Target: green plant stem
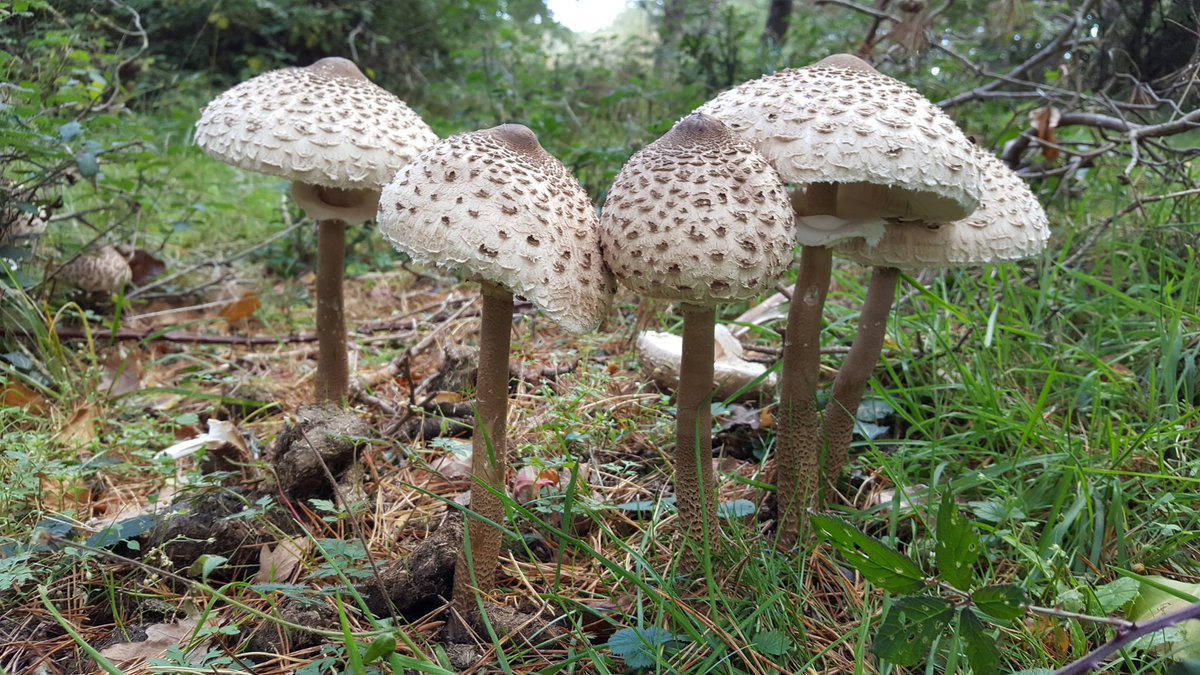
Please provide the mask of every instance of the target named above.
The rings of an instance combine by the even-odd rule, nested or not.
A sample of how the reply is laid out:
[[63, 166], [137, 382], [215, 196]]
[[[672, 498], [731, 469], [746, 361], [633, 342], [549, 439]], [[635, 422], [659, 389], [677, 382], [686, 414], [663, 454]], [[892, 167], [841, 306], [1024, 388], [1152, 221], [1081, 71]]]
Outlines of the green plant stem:
[[[483, 302], [479, 344], [479, 357], [476, 387], [476, 420], [472, 443], [472, 478], [476, 482], [471, 491], [471, 510], [481, 517], [496, 523], [503, 523], [505, 511], [500, 497], [504, 492], [504, 479], [507, 466], [506, 435], [509, 371], [509, 355], [513, 308], [513, 294], [501, 286], [485, 282], [480, 286]], [[457, 560], [453, 584], [453, 606], [458, 615], [470, 622], [479, 616], [474, 592], [486, 593], [494, 589], [503, 532], [476, 518], [470, 518], [465, 525], [471, 545], [469, 560], [464, 547]]]
[[318, 403], [330, 403], [340, 406], [344, 405], [348, 397], [349, 372], [343, 290], [345, 262], [345, 244], [346, 224], [340, 220], [324, 220], [319, 223], [318, 248], [318, 262], [316, 280], [316, 331], [318, 339], [318, 357], [316, 379], [316, 399]]
[[[822, 315], [831, 279], [832, 251], [827, 247], [804, 246], [801, 253], [800, 272], [792, 294], [783, 349], [783, 366], [780, 387], [780, 399], [775, 448], [778, 521], [777, 547], [786, 550], [794, 546], [803, 527], [804, 514], [817, 493], [821, 473], [820, 454], [820, 417], [816, 396], [819, 380]], [[837, 185], [815, 184], [808, 187], [806, 215], [832, 213], [836, 205]]]
[[717, 501], [715, 475], [712, 464], [712, 428], [710, 398], [713, 386], [715, 309], [683, 306], [684, 322], [680, 378], [676, 404], [675, 491], [679, 518], [686, 536], [690, 541], [704, 543], [706, 531], [717, 527]]
[[879, 359], [886, 332], [887, 322], [893, 303], [899, 276], [899, 269], [887, 267], [876, 267], [873, 271], [855, 337], [849, 352], [833, 383], [829, 403], [825, 406], [823, 426], [823, 444], [826, 454], [824, 473], [827, 485], [832, 489], [847, 463], [858, 408], [874, 368]]

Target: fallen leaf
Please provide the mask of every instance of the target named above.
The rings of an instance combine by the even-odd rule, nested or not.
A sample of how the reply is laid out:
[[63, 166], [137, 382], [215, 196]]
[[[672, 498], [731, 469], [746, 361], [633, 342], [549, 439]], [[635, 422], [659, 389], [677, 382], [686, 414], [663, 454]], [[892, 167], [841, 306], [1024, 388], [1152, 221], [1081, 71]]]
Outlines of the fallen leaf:
[[229, 323], [234, 323], [250, 317], [260, 308], [261, 302], [256, 293], [251, 291], [242, 295], [240, 299], [233, 303], [224, 307], [218, 314]]
[[1042, 154], [1049, 163], [1058, 160], [1059, 152], [1057, 148], [1050, 146], [1057, 144], [1055, 130], [1061, 118], [1061, 112], [1053, 106], [1046, 106], [1030, 111], [1029, 116], [1029, 122], [1036, 133], [1038, 139], [1042, 144]]
[[55, 439], [64, 446], [75, 447], [88, 444], [96, 438], [95, 425], [97, 414], [96, 405], [88, 403], [75, 410], [71, 416], [63, 426], [55, 435]]
[[139, 351], [134, 350], [127, 353], [124, 349], [119, 348], [109, 352], [105, 358], [99, 388], [110, 397], [116, 397], [142, 389], [141, 378], [141, 356]]
[[0, 407], [13, 407], [28, 408], [29, 412], [42, 415], [45, 411], [44, 399], [41, 395], [16, 380], [10, 380], [0, 388]]
[[146, 627], [146, 640], [138, 642], [115, 643], [101, 650], [101, 655], [116, 663], [119, 668], [125, 666], [131, 661], [162, 657], [170, 647], [179, 645], [193, 634], [198, 623], [197, 618], [186, 618], [180, 621], [168, 624], [154, 624]]
[[311, 540], [303, 536], [299, 536], [283, 540], [272, 550], [266, 543], [260, 547], [260, 568], [255, 577], [256, 583], [286, 583], [291, 581], [300, 564], [312, 549], [313, 545]]
[[166, 266], [164, 262], [143, 249], [137, 248], [128, 257], [129, 264], [132, 274], [132, 283], [137, 286], [141, 286], [152, 279], [166, 272]]

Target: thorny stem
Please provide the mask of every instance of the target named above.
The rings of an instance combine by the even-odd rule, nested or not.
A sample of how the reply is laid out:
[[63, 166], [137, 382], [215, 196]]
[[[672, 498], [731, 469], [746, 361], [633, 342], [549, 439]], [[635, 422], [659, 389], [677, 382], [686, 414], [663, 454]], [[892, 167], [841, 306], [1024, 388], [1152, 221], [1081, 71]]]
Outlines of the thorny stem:
[[1200, 603], [1195, 603], [1175, 613], [1166, 615], [1142, 624], [1134, 623], [1122, 630], [1118, 630], [1116, 637], [1111, 641], [1101, 646], [1064, 668], [1057, 671], [1054, 675], [1083, 675], [1100, 666], [1103, 661], [1127, 645], [1142, 637], [1174, 626], [1189, 620], [1200, 619]]
[[876, 267], [873, 271], [856, 334], [849, 352], [833, 383], [830, 398], [824, 412], [823, 446], [826, 452], [825, 473], [827, 485], [832, 488], [847, 462], [858, 408], [869, 380], [882, 351], [888, 319], [894, 299], [899, 275], [899, 269], [887, 267]]
[[[795, 544], [802, 526], [803, 516], [812, 499], [816, 496], [820, 473], [820, 418], [816, 397], [819, 380], [820, 356], [820, 338], [823, 310], [830, 283], [833, 252], [827, 247], [804, 246], [802, 250], [800, 271], [791, 299], [783, 350], [783, 369], [780, 387], [780, 410], [776, 440], [776, 475], [779, 530], [777, 540], [777, 547], [787, 550]], [[835, 212], [837, 188], [835, 184], [815, 184], [808, 187], [806, 215]]]
[[[475, 590], [486, 594], [494, 588], [503, 534], [485, 521], [502, 523], [506, 512], [498, 494], [503, 494], [507, 464], [506, 440], [509, 370], [509, 355], [513, 309], [513, 294], [503, 287], [486, 282], [480, 286], [483, 303], [479, 342], [479, 358], [476, 385], [476, 420], [472, 443], [472, 477], [475, 483], [471, 491], [471, 509], [481, 518], [469, 518], [466, 526], [471, 548], [469, 561], [464, 546], [456, 564], [453, 586], [453, 606], [456, 613], [471, 623], [480, 617], [475, 599]], [[454, 633], [465, 627], [451, 625]]]
[[685, 306], [680, 380], [677, 397], [675, 464], [675, 489], [679, 519], [688, 541], [704, 543], [706, 531], [714, 531], [717, 525], [717, 501], [715, 477], [712, 462], [712, 425], [710, 399], [713, 386], [715, 309]]
[[316, 309], [316, 331], [318, 339], [318, 357], [316, 379], [316, 399], [318, 403], [331, 403], [338, 406], [344, 406], [348, 394], [349, 372], [343, 290], [346, 224], [340, 220], [324, 220], [319, 223], [318, 248], [318, 263], [316, 279], [317, 304]]

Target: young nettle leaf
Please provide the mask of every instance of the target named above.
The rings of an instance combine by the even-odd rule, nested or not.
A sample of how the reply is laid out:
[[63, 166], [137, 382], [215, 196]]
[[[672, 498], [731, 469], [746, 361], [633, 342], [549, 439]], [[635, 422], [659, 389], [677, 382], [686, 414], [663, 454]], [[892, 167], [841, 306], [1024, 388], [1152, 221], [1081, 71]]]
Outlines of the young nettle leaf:
[[883, 623], [879, 628], [871, 648], [873, 653], [895, 665], [912, 666], [917, 664], [928, 655], [935, 640], [946, 632], [954, 618], [955, 610], [949, 602], [940, 598], [925, 596], [899, 598], [892, 604]]
[[1011, 584], [1003, 584], [984, 587], [972, 593], [971, 598], [976, 607], [985, 614], [1003, 623], [1008, 623], [1024, 615], [1025, 591], [1019, 587]]
[[970, 608], [961, 609], [959, 618], [960, 624], [959, 628], [963, 643], [963, 650], [973, 671], [980, 674], [1001, 672], [999, 667], [1001, 658], [995, 639], [985, 633], [985, 626], [976, 614]]
[[767, 656], [777, 657], [782, 656], [788, 653], [792, 646], [792, 641], [784, 632], [771, 630], [756, 633], [753, 638], [753, 643], [756, 651]]
[[943, 497], [937, 517], [936, 544], [935, 550], [938, 567], [943, 579], [960, 590], [968, 591], [972, 584], [974, 566], [981, 553], [980, 543], [972, 523], [961, 516], [951, 493], [947, 492]]
[[925, 575], [917, 564], [910, 558], [877, 540], [862, 533], [840, 519], [819, 515], [811, 517], [811, 523], [847, 561], [855, 569], [869, 582], [890, 592], [902, 594], [919, 592], [925, 588]]

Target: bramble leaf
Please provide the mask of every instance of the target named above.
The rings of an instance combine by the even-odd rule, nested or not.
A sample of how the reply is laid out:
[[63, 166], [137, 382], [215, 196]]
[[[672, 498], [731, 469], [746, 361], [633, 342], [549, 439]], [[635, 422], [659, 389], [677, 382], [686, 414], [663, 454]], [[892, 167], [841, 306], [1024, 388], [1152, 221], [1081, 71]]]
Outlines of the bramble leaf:
[[985, 626], [976, 614], [969, 609], [963, 609], [960, 614], [960, 632], [963, 642], [963, 650], [972, 668], [975, 673], [995, 673], [1000, 672], [999, 666], [1001, 655], [994, 639], [985, 633]]
[[1008, 623], [1024, 614], [1024, 605], [1026, 598], [1025, 591], [1016, 585], [1008, 584], [1003, 584], [984, 587], [972, 593], [971, 598], [977, 608], [989, 616], [1003, 623]]
[[896, 665], [911, 666], [918, 664], [929, 652], [936, 638], [946, 632], [954, 617], [955, 610], [949, 602], [940, 598], [925, 596], [899, 598], [893, 603], [876, 634], [870, 651]]
[[940, 574], [944, 580], [960, 590], [968, 591], [974, 578], [973, 569], [981, 553], [981, 549], [978, 537], [971, 522], [963, 518], [956, 505], [951, 493], [947, 492], [943, 497], [937, 517], [936, 544], [936, 558]]
[[837, 518], [817, 515], [811, 518], [811, 523], [847, 561], [855, 569], [869, 582], [890, 592], [902, 594], [917, 592], [925, 588], [925, 575], [917, 564], [910, 558], [877, 540], [862, 533], [847, 523]]

